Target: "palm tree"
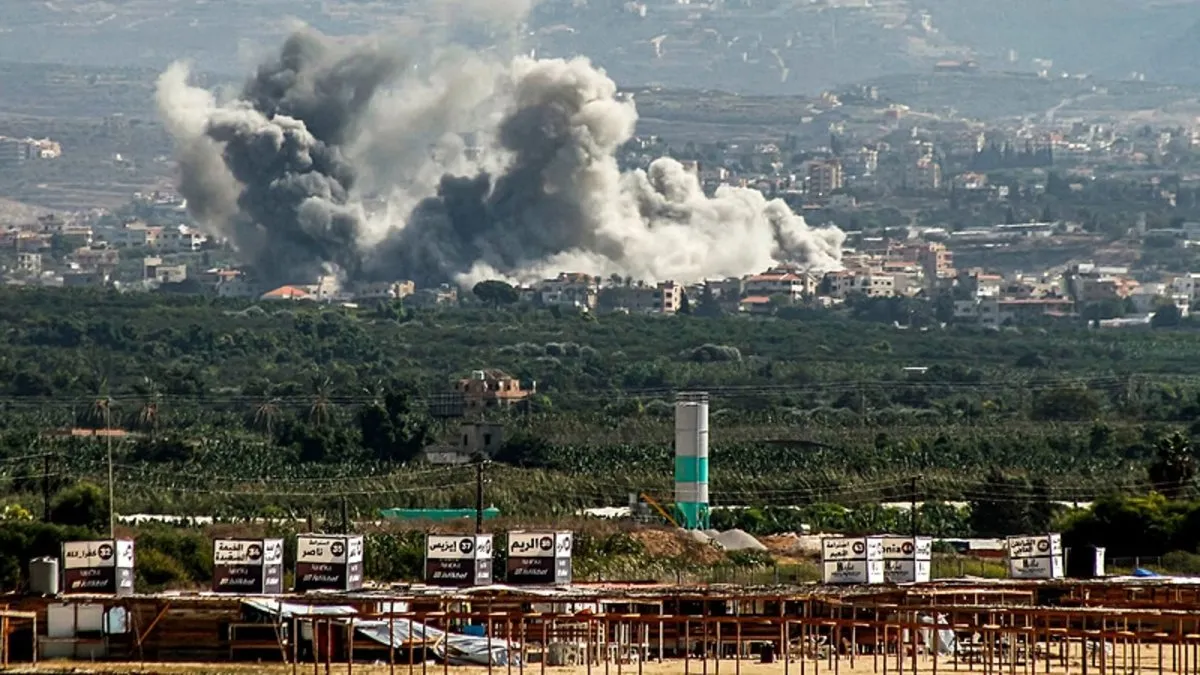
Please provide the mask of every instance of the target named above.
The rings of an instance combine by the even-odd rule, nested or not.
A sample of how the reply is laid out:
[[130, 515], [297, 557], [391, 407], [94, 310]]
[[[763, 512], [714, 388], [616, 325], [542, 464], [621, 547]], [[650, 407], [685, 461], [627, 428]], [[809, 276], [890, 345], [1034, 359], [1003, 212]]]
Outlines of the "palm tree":
[[1150, 479], [1155, 485], [1159, 492], [1172, 499], [1180, 497], [1194, 481], [1197, 471], [1197, 459], [1187, 438], [1178, 432], [1170, 436], [1160, 439], [1156, 445], [1156, 458], [1148, 470]]
[[87, 408], [81, 421], [84, 425], [93, 430], [106, 429], [111, 429], [111, 422], [115, 401], [109, 396], [107, 379], [103, 379], [99, 382], [97, 394]]
[[269, 398], [257, 406], [254, 412], [253, 421], [254, 427], [261, 430], [268, 436], [272, 436], [274, 424], [280, 415], [279, 398]]
[[327, 377], [313, 379], [313, 398], [309, 410], [309, 422], [319, 427], [328, 423], [330, 417], [332, 404], [330, 397], [333, 388], [332, 381]]
[[161, 394], [156, 383], [150, 377], [143, 377], [142, 383], [138, 388], [143, 397], [143, 401], [136, 412], [133, 419], [133, 425], [137, 430], [148, 432], [153, 436], [157, 430], [159, 422], [159, 406], [161, 398]]
[[387, 390], [382, 380], [377, 379], [370, 385], [363, 388], [363, 392], [370, 400], [370, 405], [375, 406], [382, 407], [386, 396]]

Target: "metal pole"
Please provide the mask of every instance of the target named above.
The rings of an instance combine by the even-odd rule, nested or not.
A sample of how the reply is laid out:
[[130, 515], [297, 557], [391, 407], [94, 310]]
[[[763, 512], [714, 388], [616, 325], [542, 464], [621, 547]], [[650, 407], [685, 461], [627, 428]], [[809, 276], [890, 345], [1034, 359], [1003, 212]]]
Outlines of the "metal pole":
[[484, 460], [481, 456], [477, 461], [476, 468], [476, 534], [481, 534], [483, 530], [483, 476]]
[[541, 657], [541, 667], [540, 671], [541, 675], [545, 675], [546, 673], [548, 654], [549, 656], [548, 645], [549, 638], [548, 631], [548, 623], [545, 617], [543, 615], [540, 620], [542, 625], [541, 648], [542, 652]]
[[[684, 663], [684, 675], [689, 675], [690, 657], [690, 644], [689, 640], [690, 634], [690, 620], [685, 619], [684, 626], [683, 641]], [[705, 639], [707, 639], [707, 622], [705, 622], [704, 631]], [[707, 649], [706, 643], [703, 649]]]
[[917, 482], [920, 476], [913, 476], [911, 480], [910, 509], [910, 516], [911, 536], [916, 537], [918, 533], [917, 520]]
[[108, 502], [109, 518], [109, 537], [115, 540], [115, 513], [114, 490], [113, 452], [112, 443], [111, 412], [111, 399], [105, 398], [105, 421], [107, 445]]
[[50, 522], [51, 516], [50, 472], [50, 456], [48, 452], [43, 458], [43, 478], [42, 485], [44, 514], [42, 519], [46, 522]]

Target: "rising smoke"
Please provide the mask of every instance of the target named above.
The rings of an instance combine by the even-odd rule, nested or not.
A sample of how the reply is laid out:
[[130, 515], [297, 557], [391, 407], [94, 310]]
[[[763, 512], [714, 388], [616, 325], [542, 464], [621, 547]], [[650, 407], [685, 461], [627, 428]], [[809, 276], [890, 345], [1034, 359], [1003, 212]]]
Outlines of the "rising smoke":
[[[288, 38], [277, 57], [262, 65], [234, 99], [226, 101], [188, 83], [188, 69], [176, 63], [159, 79], [157, 103], [176, 144], [182, 192], [195, 219], [232, 243], [263, 277], [280, 282], [302, 281], [331, 268], [350, 280], [411, 278], [423, 284], [452, 281], [465, 284], [485, 278], [524, 280], [565, 270], [657, 280], [689, 281], [755, 272], [779, 261], [794, 261], [820, 270], [840, 268], [841, 230], [810, 227], [779, 200], [768, 201], [758, 190], [722, 186], [712, 198], [704, 194], [696, 177], [674, 159], [657, 159], [644, 171], [620, 172], [616, 158], [619, 148], [633, 137], [637, 116], [633, 101], [620, 96], [613, 81], [585, 59], [534, 59], [447, 48], [404, 48], [374, 40], [339, 41], [302, 28]], [[509, 5], [527, 9], [528, 2], [511, 0]], [[479, 153], [467, 153], [468, 136]]]

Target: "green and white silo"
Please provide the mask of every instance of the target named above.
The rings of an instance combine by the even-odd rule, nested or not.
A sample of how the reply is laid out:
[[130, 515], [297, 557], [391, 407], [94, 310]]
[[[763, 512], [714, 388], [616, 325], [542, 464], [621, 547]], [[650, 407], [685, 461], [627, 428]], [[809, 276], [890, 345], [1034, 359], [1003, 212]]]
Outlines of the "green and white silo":
[[709, 451], [709, 402], [707, 393], [682, 393], [677, 398], [675, 410], [675, 505], [679, 520], [679, 525], [686, 529], [709, 529], [708, 457]]

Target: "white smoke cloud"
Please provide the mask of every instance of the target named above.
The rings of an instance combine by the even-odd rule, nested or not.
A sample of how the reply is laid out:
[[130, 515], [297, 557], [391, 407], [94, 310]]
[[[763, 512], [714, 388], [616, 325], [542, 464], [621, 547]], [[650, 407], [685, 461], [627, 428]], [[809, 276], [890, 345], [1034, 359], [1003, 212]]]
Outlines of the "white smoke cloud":
[[[759, 271], [778, 261], [798, 262], [818, 270], [839, 269], [843, 233], [835, 228], [811, 228], [780, 200], [768, 200], [754, 189], [724, 187], [706, 197], [696, 177], [674, 159], [658, 159], [645, 171], [620, 172], [616, 154], [635, 132], [637, 113], [633, 101], [619, 96], [615, 82], [584, 58], [538, 60], [446, 46], [337, 42], [306, 28], [291, 37], [277, 61], [263, 65], [234, 101], [219, 102], [210, 92], [188, 85], [186, 67], [174, 65], [158, 81], [158, 104], [165, 123], [177, 143], [181, 190], [199, 223], [230, 239], [248, 260], [267, 275], [288, 282], [333, 264], [349, 277], [468, 283], [491, 277], [525, 281], [563, 271], [687, 282]], [[528, 0], [488, 5], [502, 14], [527, 11]]]

